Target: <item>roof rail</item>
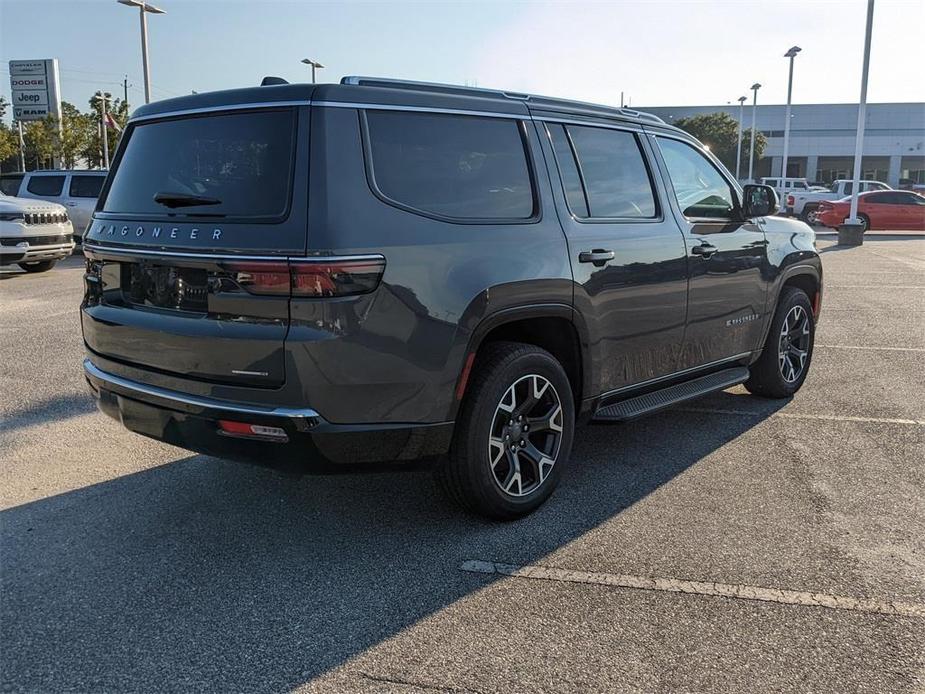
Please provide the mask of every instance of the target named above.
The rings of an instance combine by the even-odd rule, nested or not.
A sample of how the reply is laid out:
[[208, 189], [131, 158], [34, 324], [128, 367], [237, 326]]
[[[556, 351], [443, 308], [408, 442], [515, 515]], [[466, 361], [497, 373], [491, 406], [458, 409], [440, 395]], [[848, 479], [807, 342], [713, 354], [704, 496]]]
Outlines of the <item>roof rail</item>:
[[382, 87], [468, 96], [491, 96], [534, 103], [534, 105], [557, 106], [576, 108], [591, 108], [626, 117], [658, 123], [665, 123], [662, 119], [656, 115], [636, 110], [553, 97], [546, 97], [530, 94], [504, 91], [502, 90], [409, 80], [361, 76], [344, 76], [340, 84], [348, 85]]

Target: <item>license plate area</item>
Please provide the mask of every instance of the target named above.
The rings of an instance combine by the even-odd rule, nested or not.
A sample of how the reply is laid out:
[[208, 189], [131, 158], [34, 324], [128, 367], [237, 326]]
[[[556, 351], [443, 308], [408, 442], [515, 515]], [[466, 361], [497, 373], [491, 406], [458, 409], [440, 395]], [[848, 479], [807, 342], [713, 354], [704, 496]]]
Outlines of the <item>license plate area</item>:
[[192, 312], [206, 314], [209, 307], [209, 274], [207, 269], [154, 264], [146, 262], [122, 263], [122, 278], [123, 297], [126, 302], [133, 305], [159, 309]]

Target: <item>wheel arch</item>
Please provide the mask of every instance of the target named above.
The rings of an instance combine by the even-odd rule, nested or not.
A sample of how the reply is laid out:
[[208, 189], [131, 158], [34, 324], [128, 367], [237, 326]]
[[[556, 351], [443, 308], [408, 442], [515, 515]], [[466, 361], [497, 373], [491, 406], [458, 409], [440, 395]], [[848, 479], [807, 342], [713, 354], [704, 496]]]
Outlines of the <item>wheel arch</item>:
[[562, 364], [571, 385], [577, 409], [583, 393], [590, 392], [590, 358], [588, 352], [588, 336], [587, 327], [581, 317], [567, 304], [547, 303], [506, 308], [491, 314], [482, 319], [470, 335], [462, 368], [457, 379], [451, 418], [455, 418], [470, 379], [471, 372], [478, 366], [478, 354], [487, 344], [500, 341], [509, 341], [535, 345], [549, 352]]

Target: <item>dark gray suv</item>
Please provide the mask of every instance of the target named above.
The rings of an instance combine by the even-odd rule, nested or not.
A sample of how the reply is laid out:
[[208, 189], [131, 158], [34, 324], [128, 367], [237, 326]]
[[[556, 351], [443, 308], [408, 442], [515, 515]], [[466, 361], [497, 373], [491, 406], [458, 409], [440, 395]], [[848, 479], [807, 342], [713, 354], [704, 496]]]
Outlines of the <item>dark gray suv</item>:
[[710, 152], [690, 136], [645, 113], [524, 94], [368, 78], [346, 78], [339, 86], [278, 84], [177, 98], [141, 107], [130, 121], [85, 239], [86, 292], [81, 311], [88, 381], [103, 410], [134, 431], [197, 451], [301, 470], [432, 458], [446, 492], [465, 507], [495, 518], [517, 518], [548, 498], [566, 467], [576, 423], [624, 421], [739, 382], [758, 395], [787, 398], [800, 388], [809, 369], [822, 292], [822, 269], [812, 231], [802, 222], [776, 217], [776, 194], [765, 186], [740, 187]]

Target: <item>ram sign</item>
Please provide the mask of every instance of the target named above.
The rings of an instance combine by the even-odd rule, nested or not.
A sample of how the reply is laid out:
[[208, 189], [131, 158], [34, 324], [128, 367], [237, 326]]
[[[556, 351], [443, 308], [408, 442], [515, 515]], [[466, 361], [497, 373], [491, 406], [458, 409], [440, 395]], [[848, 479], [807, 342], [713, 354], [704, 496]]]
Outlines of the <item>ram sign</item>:
[[41, 120], [50, 115], [61, 118], [61, 102], [58, 73], [58, 59], [45, 59], [43, 60], [14, 60], [9, 62], [9, 66], [14, 120], [24, 121]]

